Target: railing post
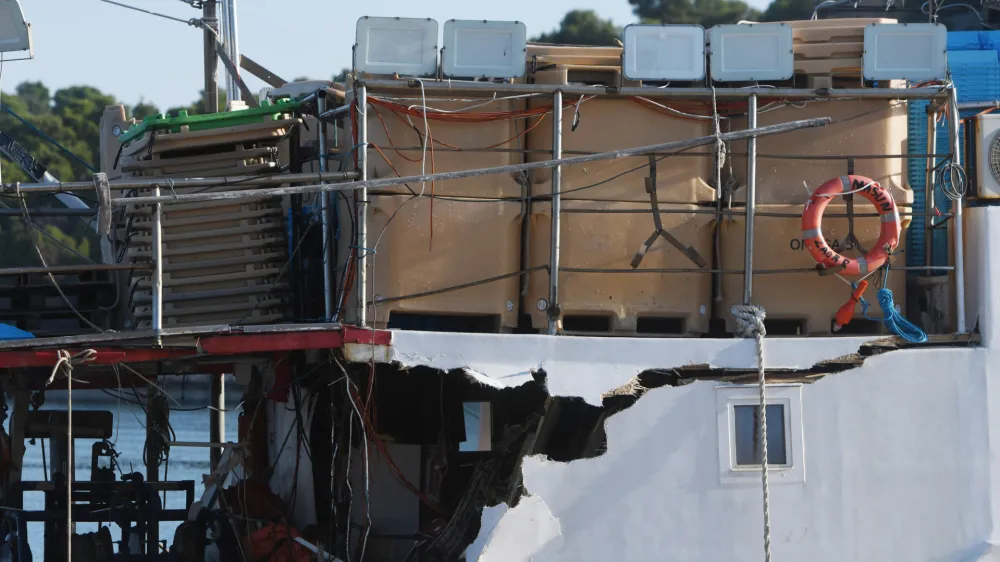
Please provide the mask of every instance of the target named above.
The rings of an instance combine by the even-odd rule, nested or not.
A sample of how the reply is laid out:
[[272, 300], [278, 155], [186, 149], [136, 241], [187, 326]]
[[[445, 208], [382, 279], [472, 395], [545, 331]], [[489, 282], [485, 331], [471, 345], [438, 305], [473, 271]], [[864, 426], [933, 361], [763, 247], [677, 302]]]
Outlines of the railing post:
[[[152, 280], [152, 329], [159, 345], [163, 316], [163, 289], [162, 284], [163, 280], [162, 219], [162, 203], [156, 201], [153, 205], [151, 251], [153, 263]], [[152, 192], [154, 197], [160, 197], [161, 193], [159, 185], [154, 185]]]
[[[927, 164], [924, 212], [925, 216], [924, 221], [925, 266], [933, 266], [933, 233], [934, 221], [929, 212], [935, 207], [936, 159], [933, 155], [926, 159]], [[937, 154], [937, 107], [934, 102], [929, 102], [927, 109], [927, 154], [932, 155]]]
[[[336, 313], [334, 303], [335, 298], [334, 289], [333, 273], [331, 265], [331, 229], [332, 215], [331, 206], [332, 194], [322, 191], [319, 195], [322, 244], [322, 263], [324, 302], [324, 317], [325, 321], [331, 321]], [[318, 166], [321, 174], [327, 172], [327, 154], [326, 123], [318, 119], [317, 133], [318, 137]], [[324, 113], [327, 107], [327, 102], [325, 89], [321, 89], [316, 93], [317, 115]]]
[[[362, 188], [357, 191], [357, 205], [356, 209], [357, 237], [356, 245], [357, 257], [356, 289], [357, 301], [357, 324], [364, 327], [367, 323], [366, 272], [367, 259], [367, 218], [368, 192], [367, 188]], [[367, 89], [364, 84], [358, 87], [358, 116], [357, 167], [360, 181], [367, 181], [367, 147], [368, 143], [367, 112]]]
[[[753, 253], [754, 239], [754, 226], [756, 187], [756, 137], [752, 136], [747, 138], [747, 155], [745, 225], [744, 293], [743, 304], [748, 305], [752, 304]], [[747, 121], [747, 129], [757, 128], [757, 94], [751, 94], [748, 100]]]
[[[210, 391], [211, 395], [211, 401], [210, 436], [209, 440], [213, 443], [223, 443], [226, 441], [225, 436], [225, 383], [224, 374], [218, 373], [210, 375], [211, 379]], [[223, 451], [221, 448], [214, 447], [210, 449], [210, 467], [212, 474], [218, 469]]]
[[[552, 169], [550, 258], [549, 273], [548, 332], [552, 336], [557, 333], [561, 314], [559, 303], [560, 230], [561, 194], [561, 166], [557, 165]], [[557, 90], [553, 93], [553, 126], [552, 159], [557, 160], [562, 158], [562, 109], [563, 95], [561, 91]]]
[[[953, 204], [953, 222], [956, 290], [956, 327], [958, 333], [966, 333], [966, 327], [964, 263], [964, 244], [963, 201], [960, 196]], [[961, 140], [959, 131], [960, 121], [956, 89], [953, 85], [949, 90], [951, 138], [954, 166], [961, 166], [961, 157], [960, 152]]]

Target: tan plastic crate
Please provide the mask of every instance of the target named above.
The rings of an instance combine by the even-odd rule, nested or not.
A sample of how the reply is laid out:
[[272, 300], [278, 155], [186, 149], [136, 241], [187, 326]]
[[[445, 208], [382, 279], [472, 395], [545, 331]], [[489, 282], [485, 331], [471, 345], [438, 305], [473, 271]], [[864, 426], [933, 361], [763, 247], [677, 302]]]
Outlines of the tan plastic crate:
[[[560, 306], [564, 319], [606, 317], [610, 333], [658, 335], [702, 334], [707, 332], [710, 315], [712, 278], [710, 273], [592, 273], [561, 271], [559, 279]], [[631, 262], [637, 251], [655, 229], [649, 204], [574, 200], [562, 202], [560, 267], [574, 268], [631, 270]], [[694, 248], [711, 267], [716, 215], [688, 212], [709, 209], [690, 205], [661, 205], [661, 216], [664, 228], [686, 245]], [[533, 207], [530, 235], [530, 263], [534, 266], [548, 264], [550, 254], [551, 206], [537, 202]], [[697, 265], [661, 237], [652, 244], [638, 269], [697, 269]], [[546, 311], [540, 310], [539, 302], [548, 300], [549, 275], [546, 270], [530, 273], [528, 306], [534, 328], [541, 330], [547, 327], [548, 317]], [[571, 212], [574, 210], [610, 210], [616, 213]], [[565, 323], [564, 328], [571, 332], [572, 325]]]
[[[419, 176], [422, 170], [428, 174], [494, 167], [522, 163], [522, 154], [515, 150], [524, 147], [524, 130], [539, 119], [506, 119], [478, 122], [452, 122], [429, 118], [427, 122], [434, 150], [432, 155], [430, 143], [423, 155], [421, 150], [424, 122], [421, 117], [408, 117], [387, 107], [370, 104], [368, 120], [369, 147], [368, 161], [369, 179], [397, 177], [396, 172], [403, 176]], [[522, 187], [511, 173], [435, 182], [434, 194], [467, 197], [519, 197]], [[460, 102], [446, 101], [439, 98], [427, 98], [427, 106], [445, 111], [462, 111], [468, 113], [497, 113], [524, 110], [524, 100], [509, 100], [497, 101], [469, 99]], [[403, 192], [403, 185], [381, 191], [398, 194]], [[425, 189], [428, 194], [431, 190], [431, 183], [426, 183]], [[415, 190], [420, 190], [420, 184], [410, 185]], [[420, 102], [406, 101], [400, 103], [408, 105]], [[472, 151], [477, 148], [488, 151]], [[458, 151], [454, 147], [467, 150]]]
[[[688, 139], [711, 134], [711, 121], [684, 120], [660, 113], [631, 100], [595, 98], [581, 104], [579, 125], [576, 131], [572, 130], [574, 107], [567, 108], [563, 114], [563, 151], [565, 157], [572, 156], [572, 151], [602, 152]], [[641, 202], [650, 200], [645, 188], [645, 178], [649, 176], [648, 157], [640, 156], [562, 167], [562, 183], [563, 199]], [[685, 156], [672, 158], [658, 162], [657, 177], [658, 201], [667, 203], [688, 204], [715, 201], [715, 190], [708, 184], [714, 176], [714, 159], [709, 156]], [[547, 120], [528, 134], [528, 148], [535, 150], [552, 150], [552, 122]], [[551, 169], [532, 171], [532, 188], [535, 197], [551, 194]], [[540, 161], [552, 158], [549, 154], [531, 153], [528, 161]], [[608, 183], [576, 192], [571, 191], [609, 179]], [[610, 179], [635, 168], [639, 170]]]
[[[757, 171], [756, 188], [758, 204], [805, 204], [810, 192], [828, 180], [848, 174], [847, 159], [813, 160], [768, 157], [775, 155], [808, 156], [823, 156], [898, 155], [907, 153], [907, 107], [904, 102], [868, 101], [830, 101], [810, 103], [803, 108], [788, 106], [759, 114], [758, 126], [819, 117], [830, 117], [835, 121], [828, 126], [757, 138]], [[855, 174], [869, 177], [889, 189], [897, 204], [904, 207], [913, 203], [913, 194], [907, 183], [907, 161], [903, 158], [856, 159]], [[733, 142], [731, 155], [733, 174], [741, 187], [734, 193], [734, 201], [745, 202], [746, 142]], [[733, 122], [734, 131], [746, 128], [745, 118]]]
[[[764, 306], [769, 321], [782, 320], [801, 323], [801, 335], [832, 335], [831, 323], [838, 310], [851, 296], [850, 286], [837, 276], [820, 277], [815, 271], [798, 273], [754, 274], [752, 303]], [[816, 263], [802, 242], [800, 213], [801, 206], [775, 205], [759, 205], [756, 209], [759, 214], [755, 220], [754, 245], [754, 270], [798, 269], [815, 267]], [[722, 265], [725, 270], [742, 270], [744, 265], [745, 221], [741, 214], [723, 220], [720, 239]], [[845, 255], [858, 255], [856, 251], [843, 249], [848, 230], [848, 218], [832, 216], [846, 214], [846, 207], [838, 203], [828, 205], [822, 222], [824, 235], [833, 248]], [[744, 279], [742, 274], [725, 274], [723, 278], [723, 299], [720, 316], [726, 320], [727, 331], [736, 332], [736, 326], [730, 311], [733, 304], [742, 304]], [[878, 238], [881, 223], [879, 217], [855, 218], [855, 233], [864, 248], [870, 248]], [[892, 290], [895, 303], [905, 305], [906, 276], [904, 270], [890, 272], [888, 287]], [[878, 287], [872, 284], [863, 296], [873, 305], [868, 314], [874, 318], [881, 316], [876, 294]], [[855, 212], [870, 214], [874, 211], [867, 205], [856, 205]], [[795, 215], [789, 218], [761, 216], [768, 213], [781, 213]], [[905, 265], [904, 253], [893, 258], [893, 264]], [[862, 318], [860, 304], [855, 310], [855, 320]], [[903, 245], [898, 250], [904, 250], [906, 229], [902, 234]], [[910, 208], [901, 208], [900, 213], [910, 213]]]
[[[369, 299], [385, 299], [438, 290], [520, 271], [520, 236], [522, 213], [521, 203], [434, 200], [433, 241], [430, 236], [430, 199], [391, 195], [370, 196], [368, 227], [368, 243], [372, 245], [382, 236], [375, 254], [368, 259]], [[498, 316], [505, 327], [516, 327], [519, 277], [513, 276], [502, 280], [420, 298], [377, 304], [375, 317], [376, 326], [384, 327], [394, 312], [437, 315]]]

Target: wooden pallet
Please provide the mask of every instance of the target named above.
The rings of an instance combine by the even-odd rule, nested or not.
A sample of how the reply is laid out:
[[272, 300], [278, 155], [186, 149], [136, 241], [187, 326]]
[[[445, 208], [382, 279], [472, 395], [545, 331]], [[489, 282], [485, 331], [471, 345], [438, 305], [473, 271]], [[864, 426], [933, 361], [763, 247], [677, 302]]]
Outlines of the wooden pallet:
[[[213, 290], [185, 290], [189, 288], [165, 288], [163, 298], [163, 316], [165, 325], [185, 325], [223, 323], [262, 323], [283, 320], [286, 316], [286, 297], [289, 285], [279, 282], [264, 282], [256, 284]], [[151, 316], [152, 296], [147, 290], [138, 289], [132, 296], [130, 304], [133, 316], [139, 324]]]
[[183, 262], [166, 262], [163, 267], [164, 279], [175, 280], [184, 280], [195, 277], [211, 276], [242, 272], [268, 264], [274, 267], [283, 267], [287, 260], [287, 254], [283, 252], [267, 252], [257, 254], [238, 256], [230, 258]]
[[[138, 158], [143, 153], [164, 153], [225, 145], [268, 142], [275, 143], [282, 139], [291, 127], [301, 123], [301, 119], [285, 118], [276, 120], [269, 120], [254, 124], [197, 131], [183, 130], [179, 132], [158, 131], [153, 134], [148, 132], [122, 149], [122, 157]], [[149, 148], [152, 140], [152, 149]]]
[[[197, 259], [204, 260], [215, 258], [233, 257], [237, 255], [253, 255], [254, 250], [269, 248], [283, 248], [287, 245], [284, 236], [245, 235], [237, 239], [232, 239], [222, 243], [195, 245], [185, 245], [178, 243], [164, 242], [162, 252], [163, 258], [185, 258], [191, 260]], [[133, 244], [128, 248], [127, 257], [136, 260], [144, 259], [149, 260], [153, 256], [150, 245], [140, 246]]]
[[189, 176], [208, 171], [228, 170], [231, 175], [242, 174], [244, 169], [264, 163], [272, 163], [277, 161], [278, 151], [276, 146], [248, 147], [242, 144], [228, 146], [222, 151], [190, 156], [167, 157], [160, 153], [155, 153], [145, 158], [129, 159], [120, 163], [122, 170], [134, 176]]
[[[239, 224], [225, 228], [218, 228], [200, 231], [192, 230], [185, 232], [163, 232], [161, 239], [167, 248], [177, 249], [184, 248], [195, 248], [205, 246], [206, 240], [216, 244], [232, 241], [244, 241], [248, 238], [273, 237], [275, 232], [280, 233], [284, 231], [284, 224], [280, 221], [254, 221], [254, 224]], [[131, 244], [138, 248], [152, 246], [152, 235], [147, 231], [140, 231], [132, 234]]]
[[[197, 312], [185, 315], [170, 314], [165, 311], [163, 319], [163, 326], [174, 327], [205, 325], [246, 325], [265, 324], [279, 322], [285, 319], [286, 315], [281, 308], [258, 308], [260, 309], [236, 310], [229, 312]], [[148, 329], [151, 325], [151, 312], [147, 309], [136, 311], [134, 315], [134, 324], [136, 329]]]
[[[259, 209], [248, 210], [240, 209], [233, 213], [205, 215], [188, 218], [166, 218], [161, 221], [161, 232], [165, 235], [195, 233], [208, 229], [213, 229], [243, 227], [250, 227], [257, 224], [283, 221], [284, 211], [279, 207], [268, 207]], [[148, 235], [152, 228], [152, 222], [144, 217], [134, 220], [132, 226], [134, 232], [133, 236], [139, 235], [143, 236]]]
[[[248, 264], [240, 271], [226, 273], [181, 277], [177, 277], [173, 272], [164, 272], [163, 277], [163, 286], [175, 292], [222, 289], [223, 288], [241, 286], [248, 284], [258, 285], [262, 280], [271, 280], [280, 276], [283, 270], [279, 264], [259, 264], [255, 267]], [[132, 287], [140, 289], [152, 289], [152, 278], [148, 276], [136, 277]]]
[[[181, 204], [171, 204], [164, 207], [162, 213], [161, 224], [164, 228], [168, 228], [177, 221], [188, 221], [179, 223], [189, 225], [196, 224], [200, 221], [212, 221], [223, 217], [232, 218], [266, 209], [276, 210], [280, 212], [282, 208], [280, 200], [274, 197], [263, 197], [237, 201], [211, 201]], [[146, 208], [130, 207], [126, 214], [132, 221], [133, 225], [140, 224], [148, 224], [151, 220], [151, 211]]]

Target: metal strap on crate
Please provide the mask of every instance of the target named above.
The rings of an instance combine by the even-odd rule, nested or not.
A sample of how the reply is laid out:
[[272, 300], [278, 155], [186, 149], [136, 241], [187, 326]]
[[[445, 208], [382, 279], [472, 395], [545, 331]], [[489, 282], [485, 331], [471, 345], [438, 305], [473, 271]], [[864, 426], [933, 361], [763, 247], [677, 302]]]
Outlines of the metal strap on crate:
[[650, 176], [646, 179], [646, 192], [649, 193], [655, 230], [645, 242], [640, 246], [631, 263], [633, 269], [637, 269], [646, 254], [658, 237], [661, 237], [675, 247], [700, 268], [706, 268], [707, 262], [694, 248], [684, 244], [663, 227], [660, 215], [656, 185], [657, 168], [656, 164], [657, 158], [655, 154], [650, 154], [649, 159]]

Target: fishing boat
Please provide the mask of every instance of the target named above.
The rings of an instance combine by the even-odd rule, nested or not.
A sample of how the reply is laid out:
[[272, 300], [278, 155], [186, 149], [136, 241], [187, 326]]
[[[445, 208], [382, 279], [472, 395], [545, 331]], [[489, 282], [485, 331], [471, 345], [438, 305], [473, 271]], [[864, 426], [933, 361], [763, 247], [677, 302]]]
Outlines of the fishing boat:
[[[5, 560], [72, 560], [473, 562], [548, 560], [709, 561], [794, 560], [966, 561], [998, 559], [993, 424], [994, 320], [1000, 323], [990, 240], [1000, 238], [1000, 118], [991, 113], [1000, 100], [974, 97], [963, 81], [1000, 68], [990, 32], [947, 32], [930, 5], [929, 21], [903, 23], [882, 13], [715, 26], [627, 25], [616, 47], [534, 44], [523, 22], [362, 17], [357, 23], [352, 68], [344, 81], [288, 82], [238, 51], [235, 2], [203, 2], [207, 108], [217, 109], [218, 74], [226, 74], [227, 110], [129, 118], [121, 105], [107, 107], [100, 122], [101, 170], [86, 181], [60, 182], [0, 134], [0, 148], [36, 180], [1, 186], [11, 199], [86, 193], [102, 244], [103, 262], [82, 267], [45, 264], [2, 270], [1, 306], [0, 372], [10, 420], [0, 437], [0, 494]], [[73, 398], [98, 389], [136, 398], [146, 415], [145, 466], [121, 467], [114, 444], [115, 412], [73, 409]], [[183, 408], [168, 386], [185, 375], [208, 379], [213, 413], [203, 441], [183, 443], [172, 434], [171, 413]], [[202, 481], [169, 479], [170, 450], [195, 447], [212, 459]], [[27, 440], [48, 442], [51, 477], [33, 482], [22, 477]], [[241, 389], [237, 439], [226, 441], [224, 397], [227, 380]], [[45, 524], [44, 552], [28, 544], [30, 524]], [[56, 308], [80, 325], [52, 328], [47, 309]], [[74, 469], [75, 449], [90, 449], [91, 474]], [[44, 493], [45, 510], [25, 509], [25, 492]], [[183, 508], [167, 508], [166, 493], [184, 494]], [[255, 95], [246, 84], [251, 74], [269, 86]], [[19, 7], [7, 19], [23, 25]]]

